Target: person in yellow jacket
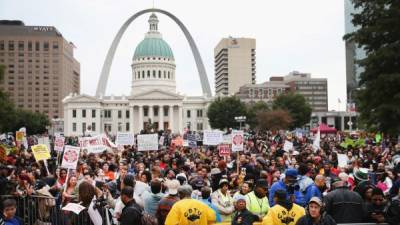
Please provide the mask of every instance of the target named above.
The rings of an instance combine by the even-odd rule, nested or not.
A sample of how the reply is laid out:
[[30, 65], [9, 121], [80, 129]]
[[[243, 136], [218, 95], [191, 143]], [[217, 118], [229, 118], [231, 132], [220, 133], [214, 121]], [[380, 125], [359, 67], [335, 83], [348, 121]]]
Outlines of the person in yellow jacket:
[[274, 197], [274, 202], [276, 202], [276, 205], [269, 209], [268, 213], [263, 219], [262, 225], [295, 225], [300, 218], [305, 215], [305, 209], [302, 207], [287, 200], [287, 195], [286, 190], [280, 189], [275, 192]]
[[261, 221], [262, 219], [267, 213], [270, 207], [267, 195], [268, 182], [264, 179], [259, 179], [256, 183], [254, 190], [246, 195], [246, 206], [249, 211], [255, 215], [256, 215], [260, 218], [257, 220]]
[[207, 225], [215, 222], [216, 218], [216, 215], [212, 208], [200, 201], [195, 199], [191, 199], [192, 188], [188, 185], [184, 185], [178, 188], [178, 193], [181, 199], [173, 205], [165, 220], [165, 225]]

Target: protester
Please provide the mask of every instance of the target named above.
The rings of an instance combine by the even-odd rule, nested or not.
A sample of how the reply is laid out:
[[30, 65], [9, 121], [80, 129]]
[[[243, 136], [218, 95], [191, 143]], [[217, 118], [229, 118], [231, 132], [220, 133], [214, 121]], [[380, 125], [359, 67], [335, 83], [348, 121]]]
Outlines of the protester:
[[259, 217], [250, 212], [246, 207], [246, 198], [242, 195], [236, 195], [234, 198], [235, 211], [233, 215], [232, 223], [230, 224], [235, 225], [252, 225], [253, 223], [254, 222], [259, 220]]
[[320, 198], [316, 197], [312, 197], [309, 201], [306, 210], [306, 215], [302, 217], [297, 221], [296, 225], [336, 225], [336, 223], [334, 219], [328, 214], [323, 210], [324, 207], [322, 202]]
[[179, 201], [178, 193], [178, 189], [180, 186], [180, 184], [178, 180], [171, 180], [166, 182], [166, 185], [168, 189], [168, 195], [162, 198], [159, 203], [158, 206], [156, 213], [156, 217], [158, 221], [159, 224], [164, 224], [166, 218], [173, 205], [178, 201]]
[[287, 196], [289, 201], [289, 198], [293, 198], [294, 200], [293, 202], [299, 205], [305, 205], [304, 198], [303, 194], [299, 191], [299, 187], [297, 183], [298, 171], [295, 169], [287, 169], [285, 173], [285, 178], [282, 180], [278, 181], [273, 184], [269, 193], [269, 201], [270, 206], [274, 206], [275, 204], [274, 200], [275, 192], [280, 189], [281, 189], [285, 190], [288, 194]]
[[385, 221], [385, 216], [387, 209], [386, 205], [387, 206], [384, 194], [382, 190], [378, 188], [374, 188], [371, 194], [371, 202], [368, 202], [366, 206], [366, 218], [364, 222], [373, 223], [384, 223]]
[[328, 194], [324, 197], [324, 201], [327, 213], [332, 216], [336, 223], [359, 223], [363, 222], [364, 214], [365, 213], [363, 200], [359, 194], [355, 192], [349, 190], [348, 186], [340, 179], [336, 179], [333, 183], [334, 190]]
[[183, 225], [190, 224], [203, 225], [207, 225], [210, 223], [215, 222], [216, 216], [214, 212], [210, 207], [203, 203], [197, 200], [191, 199], [190, 197], [193, 190], [190, 185], [184, 185], [178, 188], [178, 193], [181, 200], [180, 200], [174, 204], [166, 218], [165, 225]]
[[268, 213], [269, 205], [267, 194], [268, 183], [267, 180], [261, 179], [259, 179], [256, 184], [255, 187], [254, 191], [251, 192], [246, 195], [246, 205], [248, 210], [253, 214], [257, 216], [258, 216], [258, 221], [261, 221], [264, 216]]
[[125, 186], [121, 191], [121, 199], [125, 206], [122, 211], [122, 213], [120, 219], [120, 225], [131, 225], [133, 224], [138, 225], [142, 225], [141, 220], [142, 215], [141, 213], [142, 211], [139, 205], [136, 204], [134, 199], [133, 198], [133, 193], [134, 189], [129, 186]]
[[15, 200], [13, 199], [7, 199], [5, 200], [4, 200], [2, 205], [3, 211], [0, 221], [0, 223], [7, 225], [23, 225], [23, 221], [19, 218], [15, 216], [16, 212], [17, 204]]
[[150, 188], [151, 188], [151, 192], [145, 192], [142, 197], [143, 198], [144, 206], [144, 211], [149, 214], [149, 215], [154, 217], [156, 214], [157, 209], [159, 202], [164, 196], [165, 195], [161, 192], [162, 184], [159, 180], [152, 180]]
[[202, 187], [201, 192], [201, 197], [200, 201], [207, 205], [214, 210], [214, 211], [216, 215], [216, 222], [222, 222], [222, 219], [220, 213], [218, 211], [217, 207], [212, 203], [211, 202], [211, 190], [210, 188], [206, 186], [207, 187]]
[[263, 218], [262, 225], [295, 225], [300, 218], [306, 214], [304, 208], [288, 200], [288, 194], [286, 190], [282, 189], [279, 189], [274, 192], [274, 201], [275, 205], [269, 209], [267, 215]]
[[233, 213], [234, 209], [233, 200], [229, 193], [228, 188], [229, 183], [227, 179], [221, 179], [219, 183], [219, 189], [214, 192], [211, 196], [212, 202], [217, 208], [219, 213], [221, 216], [223, 222], [230, 222], [231, 220], [231, 214]]

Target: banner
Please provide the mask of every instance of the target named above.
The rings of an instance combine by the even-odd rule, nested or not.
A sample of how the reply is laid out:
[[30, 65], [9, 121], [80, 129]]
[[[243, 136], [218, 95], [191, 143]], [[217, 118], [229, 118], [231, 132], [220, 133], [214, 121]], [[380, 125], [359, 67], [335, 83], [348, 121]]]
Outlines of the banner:
[[221, 144], [218, 146], [219, 154], [221, 157], [225, 156], [229, 156], [231, 153], [230, 145], [228, 144]]
[[60, 152], [62, 152], [64, 147], [65, 139], [64, 137], [58, 136], [60, 137], [56, 137], [54, 143], [54, 150]]
[[16, 131], [16, 141], [22, 143], [24, 138], [24, 134], [25, 136], [24, 132], [20, 131]]
[[239, 130], [233, 130], [232, 133], [232, 151], [235, 152], [239, 151], [243, 151], [244, 135], [243, 131]]
[[38, 145], [31, 146], [32, 151], [34, 156], [36, 160], [36, 161], [45, 160], [49, 159], [51, 157], [50, 154], [49, 150], [46, 145], [42, 144], [38, 144]]
[[77, 147], [66, 145], [65, 148], [62, 161], [61, 167], [71, 169], [76, 169], [79, 157], [80, 152], [80, 148], [78, 147]]
[[80, 148], [85, 149], [87, 149], [88, 153], [100, 153], [106, 150], [107, 149], [107, 145], [103, 145], [103, 141], [102, 137], [98, 135], [99, 136], [91, 137], [85, 137], [79, 138], [79, 142]]
[[283, 149], [284, 151], [289, 152], [291, 150], [293, 150], [293, 143], [287, 140], [286, 139], [283, 147]]
[[138, 135], [137, 137], [138, 151], [147, 151], [158, 150], [158, 134], [146, 134], [144, 135]]
[[117, 132], [117, 134], [115, 144], [118, 145], [134, 145], [134, 137], [133, 133], [125, 132], [126, 133], [121, 132]]
[[215, 131], [205, 130], [203, 134], [203, 144], [206, 145], [216, 145], [220, 144], [223, 140], [222, 133], [221, 131]]

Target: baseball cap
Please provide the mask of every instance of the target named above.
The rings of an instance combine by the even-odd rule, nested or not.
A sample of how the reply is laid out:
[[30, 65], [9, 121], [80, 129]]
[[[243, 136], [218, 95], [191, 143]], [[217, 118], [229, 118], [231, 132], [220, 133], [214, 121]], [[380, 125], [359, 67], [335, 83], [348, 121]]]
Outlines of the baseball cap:
[[234, 195], [233, 201], [236, 202], [240, 201], [241, 200], [246, 201], [246, 197], [244, 195], [238, 194], [235, 196]]
[[298, 175], [298, 171], [295, 169], [287, 169], [285, 173], [286, 178], [287, 177], [289, 176], [291, 177], [295, 177], [295, 179]]
[[168, 181], [167, 180], [166, 185], [168, 189], [168, 193], [172, 195], [176, 195], [178, 193], [178, 189], [180, 186], [180, 184], [178, 180], [170, 180], [172, 181]]
[[309, 202], [309, 205], [312, 201], [313, 202], [317, 204], [318, 204], [321, 208], [323, 204], [320, 198], [316, 197], [312, 197]]

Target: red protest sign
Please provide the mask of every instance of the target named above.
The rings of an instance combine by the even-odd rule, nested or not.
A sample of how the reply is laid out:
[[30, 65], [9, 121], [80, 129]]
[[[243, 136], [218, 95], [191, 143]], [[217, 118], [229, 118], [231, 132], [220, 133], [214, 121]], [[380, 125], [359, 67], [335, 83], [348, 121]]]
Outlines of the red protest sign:
[[229, 156], [231, 153], [230, 145], [228, 144], [222, 144], [218, 146], [219, 151], [219, 155], [222, 156]]

